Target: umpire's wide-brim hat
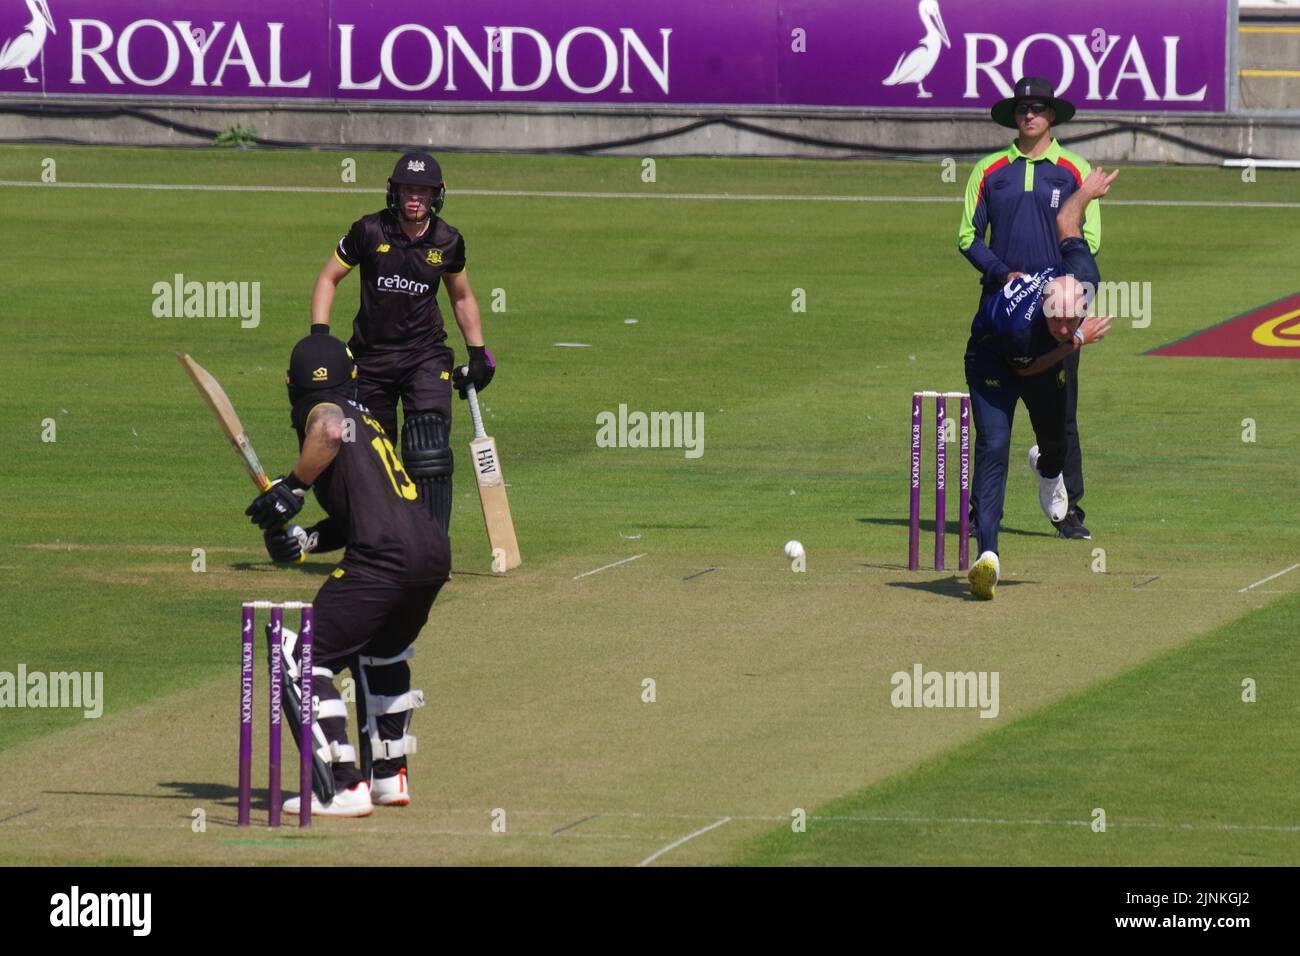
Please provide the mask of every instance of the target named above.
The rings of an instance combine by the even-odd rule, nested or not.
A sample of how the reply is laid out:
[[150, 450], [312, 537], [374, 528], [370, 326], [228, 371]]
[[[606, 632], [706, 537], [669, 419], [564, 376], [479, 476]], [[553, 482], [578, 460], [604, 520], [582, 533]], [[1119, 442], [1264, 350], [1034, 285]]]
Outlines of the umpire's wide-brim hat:
[[994, 121], [1007, 128], [1017, 129], [1015, 112], [1016, 104], [1021, 100], [1038, 100], [1046, 103], [1055, 111], [1055, 119], [1052, 125], [1059, 125], [1071, 119], [1075, 113], [1075, 106], [1067, 100], [1055, 96], [1053, 86], [1047, 79], [1040, 77], [1024, 77], [1016, 81], [1012, 97], [1001, 100], [992, 107], [991, 114]]

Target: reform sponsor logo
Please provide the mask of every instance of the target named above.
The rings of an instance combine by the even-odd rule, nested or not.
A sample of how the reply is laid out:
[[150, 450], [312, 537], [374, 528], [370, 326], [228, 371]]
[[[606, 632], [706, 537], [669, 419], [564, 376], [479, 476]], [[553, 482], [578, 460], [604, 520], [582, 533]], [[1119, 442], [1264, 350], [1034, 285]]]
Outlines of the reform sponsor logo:
[[411, 296], [427, 294], [431, 288], [428, 283], [408, 279], [398, 275], [391, 275], [387, 276], [377, 276], [376, 285], [379, 290], [384, 291], [400, 292]]

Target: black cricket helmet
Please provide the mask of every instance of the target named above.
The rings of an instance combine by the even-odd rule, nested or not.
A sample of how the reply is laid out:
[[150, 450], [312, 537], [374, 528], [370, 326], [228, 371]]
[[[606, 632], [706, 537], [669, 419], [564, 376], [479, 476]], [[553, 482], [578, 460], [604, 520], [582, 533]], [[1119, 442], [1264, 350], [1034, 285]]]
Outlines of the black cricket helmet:
[[323, 402], [339, 402], [356, 398], [357, 367], [350, 350], [343, 341], [330, 335], [307, 335], [294, 345], [285, 379], [291, 408], [291, 420], [301, 439], [308, 414], [314, 406]]
[[397, 185], [409, 185], [426, 186], [432, 189], [431, 213], [435, 214], [440, 213], [445, 201], [445, 186], [441, 169], [437, 161], [429, 154], [422, 152], [408, 152], [398, 160], [388, 181], [387, 192], [387, 207], [401, 222], [403, 218], [397, 195]]

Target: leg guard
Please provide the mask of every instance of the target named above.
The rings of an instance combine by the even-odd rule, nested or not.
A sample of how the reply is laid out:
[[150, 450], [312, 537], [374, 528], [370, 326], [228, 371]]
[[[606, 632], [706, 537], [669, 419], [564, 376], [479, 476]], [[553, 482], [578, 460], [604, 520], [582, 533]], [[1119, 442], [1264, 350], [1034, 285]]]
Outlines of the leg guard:
[[449, 422], [437, 413], [424, 413], [407, 418], [403, 423], [401, 440], [403, 465], [419, 490], [420, 496], [433, 516], [445, 531], [449, 531], [452, 496], [453, 453], [449, 443]]
[[[356, 782], [355, 749], [346, 742], [346, 707], [333, 685], [334, 672], [330, 669], [314, 665], [312, 669], [313, 685], [313, 791], [323, 805], [332, 802], [339, 784], [345, 788]], [[301, 699], [298, 680], [300, 663], [293, 656], [298, 634], [285, 626], [282, 630], [282, 663], [284, 674], [282, 686], [282, 718], [289, 727], [294, 741], [300, 740], [301, 724]]]
[[414, 647], [408, 647], [398, 655], [388, 658], [362, 656], [360, 660], [361, 690], [365, 698], [364, 709], [367, 715], [367, 725], [361, 732], [369, 738], [373, 759], [373, 774], [375, 778], [396, 776], [406, 765], [405, 755], [416, 752], [416, 738], [408, 733], [412, 711], [424, 705], [423, 691], [410, 689], [410, 669], [407, 661], [414, 656]]

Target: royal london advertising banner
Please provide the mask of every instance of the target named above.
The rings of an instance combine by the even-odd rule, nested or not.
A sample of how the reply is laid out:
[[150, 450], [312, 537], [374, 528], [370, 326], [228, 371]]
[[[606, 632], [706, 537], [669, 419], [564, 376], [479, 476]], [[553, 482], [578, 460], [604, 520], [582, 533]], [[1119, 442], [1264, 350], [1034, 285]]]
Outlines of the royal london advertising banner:
[[1096, 0], [1082, 5], [1026, 0], [668, 0], [637, 4], [626, 0], [486, 0], [450, 5], [373, 0], [0, 0], [0, 97], [10, 102], [56, 96], [357, 101], [599, 104], [643, 107], [676, 104], [943, 110], [986, 109], [1022, 75], [1045, 76], [1081, 110], [1220, 112], [1227, 108], [1229, 0]]

